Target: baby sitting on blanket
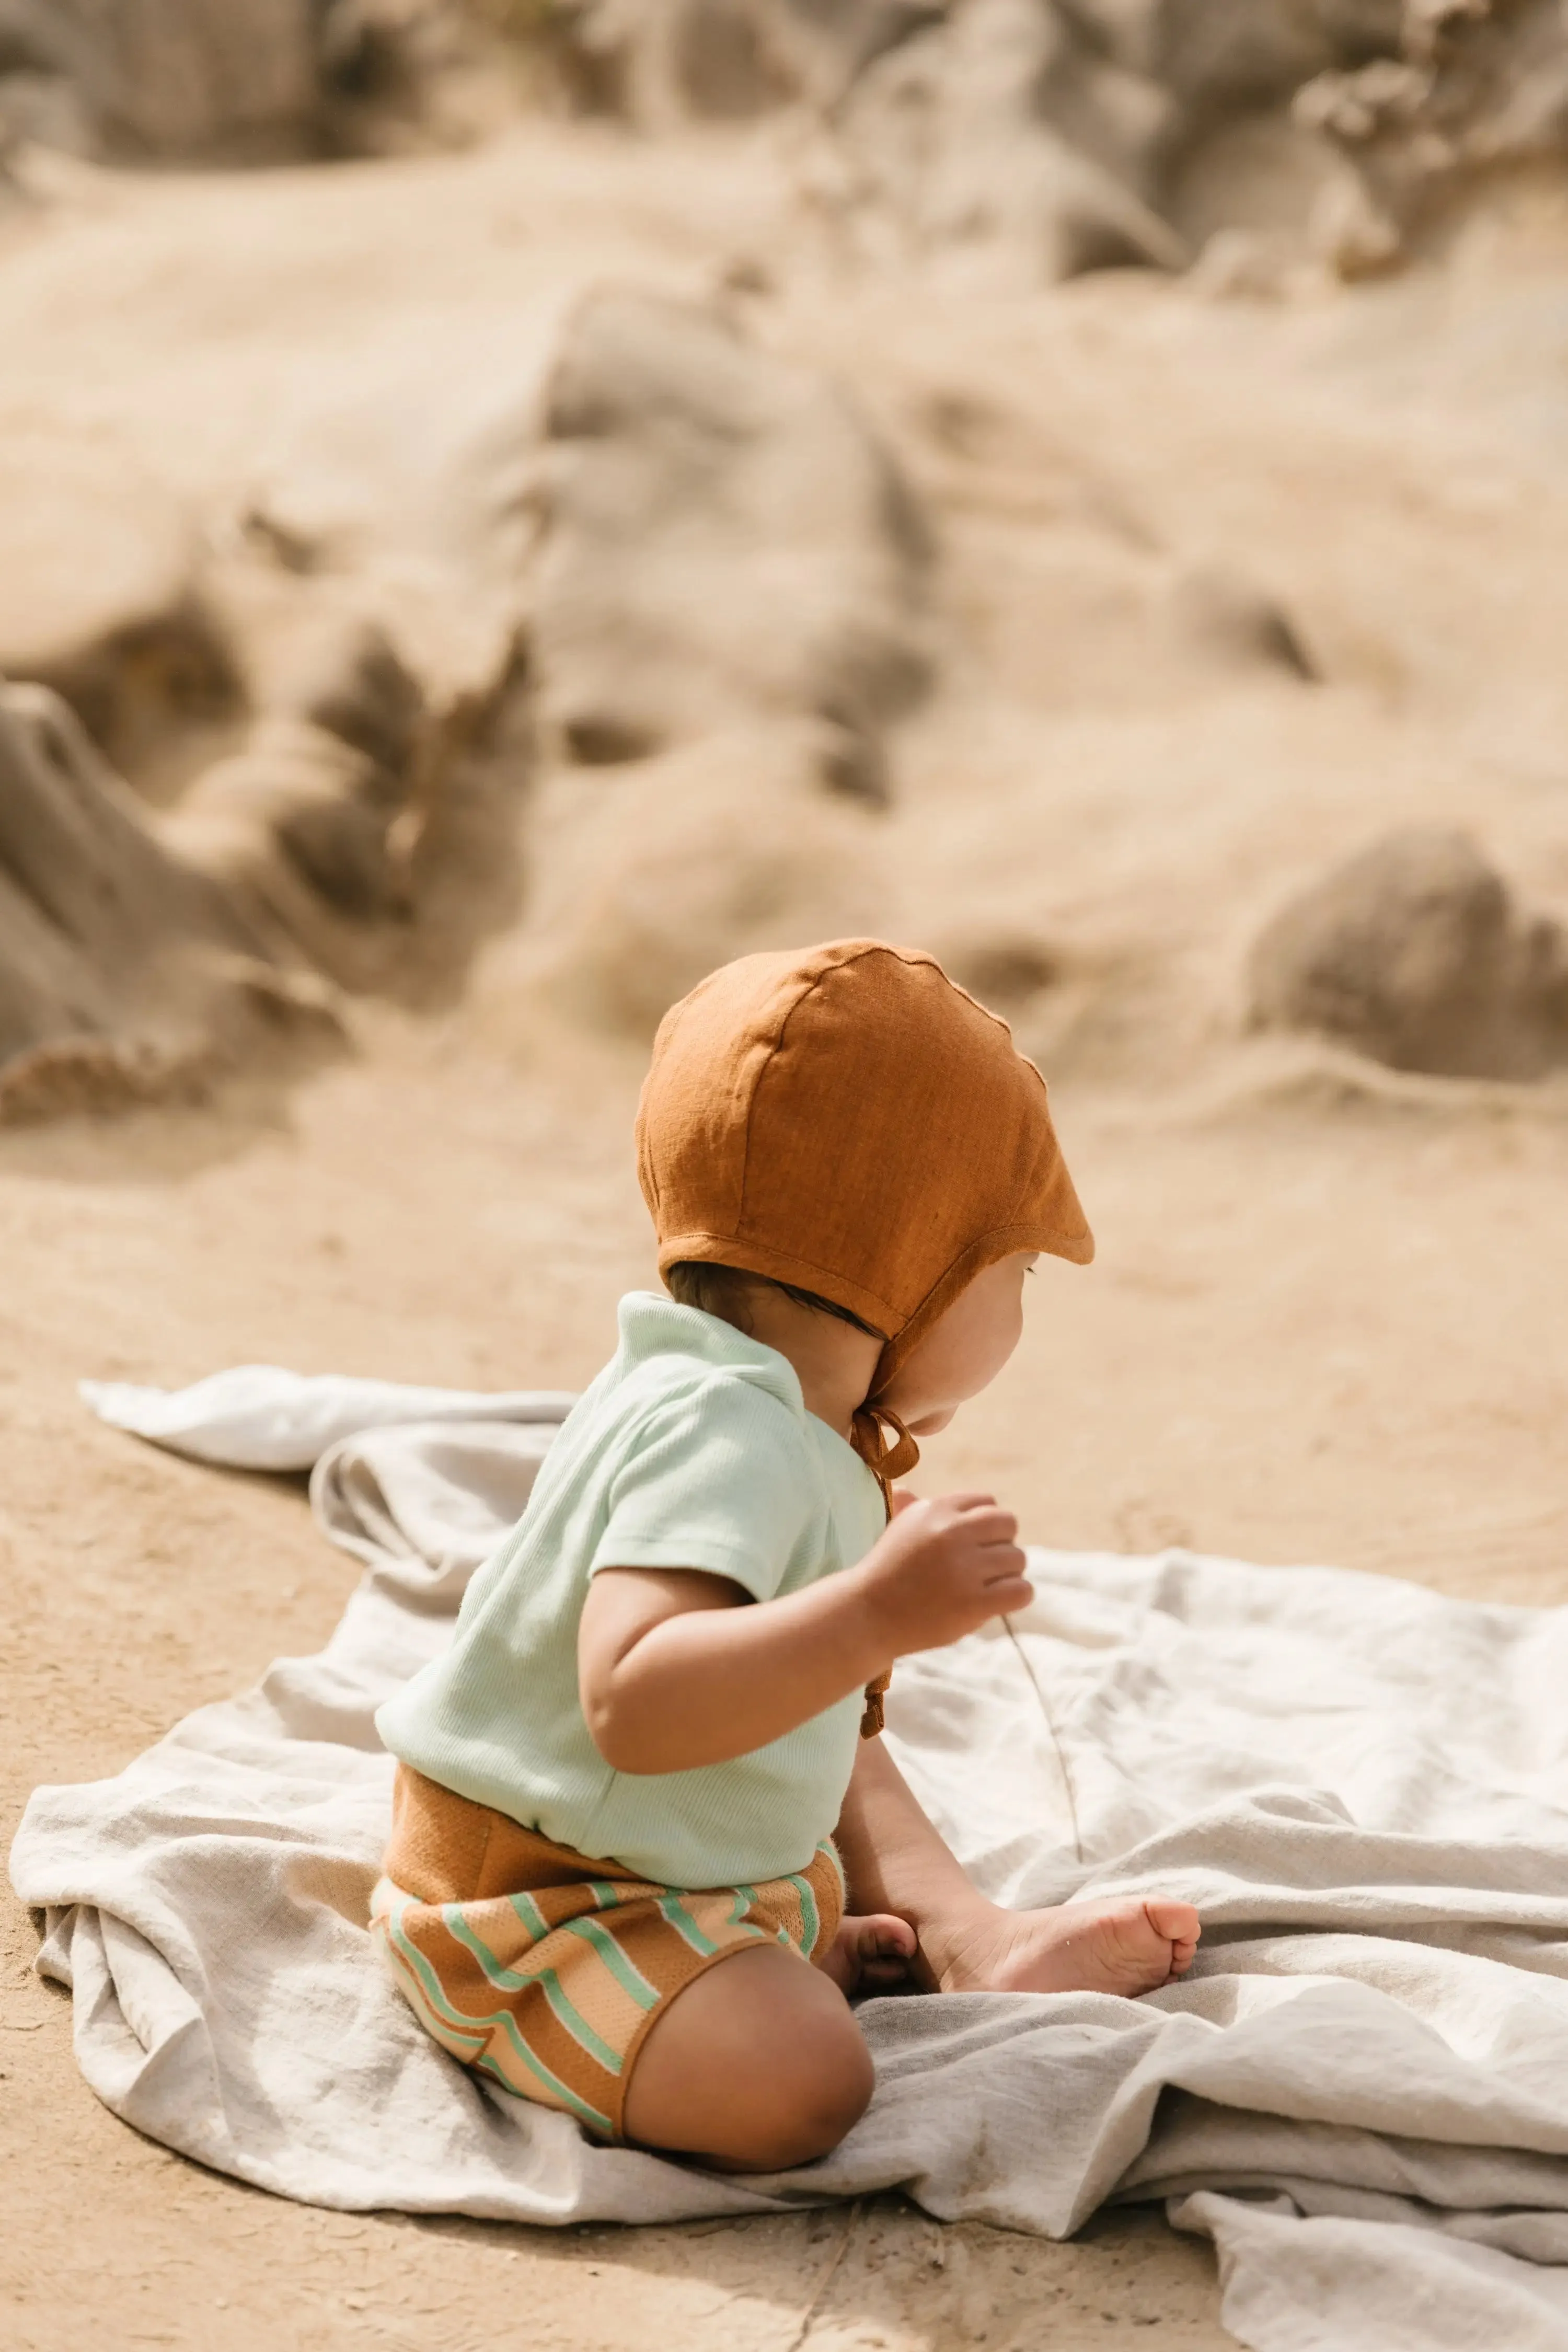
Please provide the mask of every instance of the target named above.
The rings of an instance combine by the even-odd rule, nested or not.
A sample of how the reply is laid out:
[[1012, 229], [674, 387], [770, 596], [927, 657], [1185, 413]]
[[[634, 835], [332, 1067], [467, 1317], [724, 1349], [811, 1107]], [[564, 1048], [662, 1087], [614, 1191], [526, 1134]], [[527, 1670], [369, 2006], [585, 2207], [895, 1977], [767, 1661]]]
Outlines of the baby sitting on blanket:
[[634, 1292], [619, 1307], [619, 1348], [562, 1426], [519, 1526], [471, 1583], [451, 1645], [377, 1716], [398, 1769], [394, 1827], [373, 1923], [416, 2015], [445, 2048], [515, 2093], [574, 2116], [594, 2134], [739, 2169], [776, 2170], [826, 2154], [865, 2111], [873, 2069], [846, 1994], [911, 1981], [926, 1989], [1146, 1991], [1191, 1966], [1200, 1923], [1184, 1902], [1132, 1900], [1013, 1914], [982, 1898], [926, 1818], [877, 1736], [891, 1662], [951, 1642], [1031, 1600], [1014, 1517], [985, 1494], [918, 1500], [890, 1485], [918, 1460], [914, 1437], [940, 1430], [1004, 1368], [1021, 1333], [1023, 1280], [1041, 1251], [1085, 1263], [1094, 1245], [1053, 1132], [1044, 1084], [1000, 1023], [951, 982], [930, 956], [864, 940], [745, 958], [712, 975], [664, 1019], [638, 1114], [638, 1163], [668, 1297]]

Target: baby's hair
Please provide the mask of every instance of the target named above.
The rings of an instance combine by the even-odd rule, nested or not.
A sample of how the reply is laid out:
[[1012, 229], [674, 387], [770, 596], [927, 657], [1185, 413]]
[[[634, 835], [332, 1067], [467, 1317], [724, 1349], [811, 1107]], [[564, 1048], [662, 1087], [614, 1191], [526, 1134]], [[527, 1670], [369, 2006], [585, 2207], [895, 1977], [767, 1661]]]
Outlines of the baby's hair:
[[801, 1286], [726, 1265], [700, 1261], [678, 1261], [664, 1272], [665, 1285], [676, 1301], [713, 1316], [749, 1335], [752, 1329], [747, 1297], [759, 1286], [779, 1291], [799, 1306], [834, 1317], [884, 1342], [887, 1336], [839, 1304]]

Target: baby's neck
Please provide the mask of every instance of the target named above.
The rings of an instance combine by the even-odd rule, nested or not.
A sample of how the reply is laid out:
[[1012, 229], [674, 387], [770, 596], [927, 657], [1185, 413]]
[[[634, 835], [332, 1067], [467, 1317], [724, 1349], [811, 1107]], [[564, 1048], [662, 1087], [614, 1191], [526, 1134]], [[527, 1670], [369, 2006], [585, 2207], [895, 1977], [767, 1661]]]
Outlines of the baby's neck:
[[748, 1296], [749, 1336], [787, 1358], [799, 1378], [805, 1409], [846, 1439], [849, 1438], [853, 1415], [867, 1397], [882, 1349], [881, 1339], [819, 1310], [803, 1307], [784, 1294], [760, 1285]]

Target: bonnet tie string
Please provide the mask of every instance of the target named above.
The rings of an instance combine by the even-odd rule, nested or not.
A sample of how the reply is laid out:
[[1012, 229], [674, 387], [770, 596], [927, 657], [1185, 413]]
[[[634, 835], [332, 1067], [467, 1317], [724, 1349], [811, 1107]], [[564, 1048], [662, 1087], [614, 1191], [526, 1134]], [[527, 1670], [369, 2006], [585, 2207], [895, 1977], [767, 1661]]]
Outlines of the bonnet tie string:
[[[853, 1414], [851, 1445], [879, 1482], [891, 1516], [890, 1485], [914, 1468], [920, 1460], [919, 1447], [899, 1416], [884, 1405], [864, 1405]], [[890, 1442], [886, 1433], [889, 1429], [893, 1433]]]
[[[915, 1468], [920, 1457], [918, 1445], [898, 1415], [884, 1406], [867, 1405], [853, 1414], [850, 1441], [856, 1453], [869, 1468], [880, 1486], [889, 1519], [892, 1515], [892, 1483]], [[866, 1739], [879, 1735], [885, 1727], [884, 1696], [891, 1682], [890, 1667], [867, 1685], [859, 1736]]]

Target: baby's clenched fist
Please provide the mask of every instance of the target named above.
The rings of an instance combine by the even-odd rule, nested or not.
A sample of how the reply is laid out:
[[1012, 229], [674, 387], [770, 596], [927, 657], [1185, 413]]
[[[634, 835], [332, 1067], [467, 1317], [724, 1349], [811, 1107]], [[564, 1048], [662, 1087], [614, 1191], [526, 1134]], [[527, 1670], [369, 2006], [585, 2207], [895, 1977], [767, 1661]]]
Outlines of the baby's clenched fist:
[[861, 1565], [869, 1609], [889, 1657], [949, 1644], [994, 1618], [1026, 1607], [1033, 1599], [1015, 1517], [988, 1495], [962, 1494], [931, 1500], [900, 1500], [895, 1517]]

